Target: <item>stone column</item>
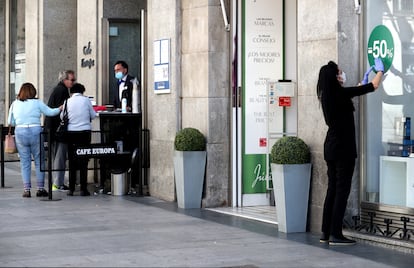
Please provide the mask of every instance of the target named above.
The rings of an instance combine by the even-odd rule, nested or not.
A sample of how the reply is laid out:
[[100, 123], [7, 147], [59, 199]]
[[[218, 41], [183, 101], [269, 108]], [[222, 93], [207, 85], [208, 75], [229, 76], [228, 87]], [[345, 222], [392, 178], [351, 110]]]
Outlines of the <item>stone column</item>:
[[[359, 80], [359, 41], [358, 37], [359, 27], [359, 17], [355, 13], [352, 0], [348, 2], [325, 0], [321, 1], [311, 0], [298, 0], [298, 96], [298, 128], [299, 136], [307, 142], [311, 149], [313, 167], [309, 211], [310, 230], [314, 232], [321, 232], [321, 226], [323, 206], [328, 181], [326, 165], [323, 154], [323, 145], [327, 129], [319, 102], [316, 95], [316, 88], [319, 70], [321, 66], [326, 64], [331, 60], [335, 61], [346, 71], [349, 85], [356, 85]], [[347, 208], [353, 210], [358, 209], [359, 177], [358, 161], [354, 179], [352, 193], [349, 199], [352, 204]], [[359, 116], [357, 107], [355, 118]], [[356, 124], [357, 134], [359, 130], [358, 124]]]

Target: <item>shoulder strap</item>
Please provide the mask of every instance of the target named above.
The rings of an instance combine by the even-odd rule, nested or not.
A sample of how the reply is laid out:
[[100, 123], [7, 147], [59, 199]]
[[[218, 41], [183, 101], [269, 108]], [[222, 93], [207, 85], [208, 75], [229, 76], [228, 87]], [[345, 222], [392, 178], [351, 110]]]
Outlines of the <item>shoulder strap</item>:
[[68, 117], [67, 106], [67, 100], [65, 100], [63, 105], [64, 105], [63, 113], [63, 117]]
[[[13, 111], [15, 101], [13, 101], [10, 107], [9, 114], [10, 112], [11, 118], [11, 122], [12, 122], [14, 121], [13, 116], [14, 118]], [[9, 124], [9, 135], [11, 132], [11, 124]]]

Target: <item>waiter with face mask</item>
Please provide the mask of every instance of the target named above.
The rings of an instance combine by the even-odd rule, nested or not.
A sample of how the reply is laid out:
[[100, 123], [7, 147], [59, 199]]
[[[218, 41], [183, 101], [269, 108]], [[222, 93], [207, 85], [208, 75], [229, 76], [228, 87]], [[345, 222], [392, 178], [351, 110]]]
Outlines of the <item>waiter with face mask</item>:
[[117, 78], [117, 83], [115, 87], [114, 94], [114, 98], [113, 102], [115, 108], [121, 108], [121, 103], [123, 98], [127, 99], [126, 100], [127, 111], [131, 111], [132, 103], [132, 93], [134, 77], [128, 74], [128, 64], [124, 61], [117, 61], [114, 65], [114, 71], [116, 80]]

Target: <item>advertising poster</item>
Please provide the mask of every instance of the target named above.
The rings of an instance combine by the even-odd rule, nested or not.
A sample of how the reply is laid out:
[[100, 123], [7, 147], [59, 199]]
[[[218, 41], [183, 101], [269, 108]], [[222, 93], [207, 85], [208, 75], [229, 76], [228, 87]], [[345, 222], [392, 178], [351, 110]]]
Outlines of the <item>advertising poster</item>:
[[[15, 57], [15, 75], [14, 79], [15, 93], [17, 95], [19, 91], [21, 86], [25, 81], [25, 68], [26, 62], [25, 64], [26, 58], [25, 53], [17, 53]], [[13, 80], [10, 81], [13, 83]]]
[[170, 39], [163, 39], [161, 40], [156, 40], [153, 45], [154, 51], [154, 65], [153, 69], [154, 75], [154, 91], [156, 94], [165, 93], [170, 93], [169, 73], [170, 65]]
[[243, 5], [243, 109], [243, 139], [242, 174], [243, 194], [266, 193], [266, 174], [267, 134], [267, 81], [273, 80], [283, 79], [283, 0], [263, 0], [259, 1], [251, 0], [244, 0]]

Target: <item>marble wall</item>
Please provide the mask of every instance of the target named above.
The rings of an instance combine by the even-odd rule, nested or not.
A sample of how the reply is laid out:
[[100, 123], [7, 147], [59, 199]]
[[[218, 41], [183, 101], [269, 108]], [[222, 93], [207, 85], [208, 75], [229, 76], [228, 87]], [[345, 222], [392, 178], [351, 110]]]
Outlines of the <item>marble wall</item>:
[[[355, 13], [353, 1], [339, 1], [323, 0], [319, 1], [313, 0], [298, 0], [298, 85], [299, 103], [298, 118], [299, 136], [307, 142], [311, 149], [313, 166], [308, 223], [310, 230], [318, 233], [321, 229], [321, 221], [323, 206], [327, 185], [326, 165], [323, 155], [323, 145], [327, 129], [316, 93], [316, 86], [320, 67], [326, 64], [331, 60], [337, 62], [346, 73], [348, 81], [346, 85], [356, 85], [361, 78], [360, 65], [359, 40], [358, 36], [360, 15]], [[359, 206], [359, 166], [358, 160], [351, 193], [348, 204], [347, 217], [354, 215]], [[354, 98], [356, 109], [355, 113], [357, 132], [359, 131], [358, 122], [359, 113], [358, 98]]]
[[230, 107], [229, 76], [229, 33], [224, 30], [220, 5], [219, 1], [198, 0], [200, 1], [148, 1], [148, 24], [149, 56], [148, 69], [149, 85], [153, 85], [152, 76], [152, 41], [167, 38], [171, 40], [171, 57], [170, 74], [171, 94], [154, 94], [152, 86], [148, 87], [149, 128], [151, 132], [151, 155], [150, 194], [166, 200], [174, 200], [174, 194], [173, 143], [176, 131], [185, 127], [196, 127], [207, 137], [207, 156], [206, 179], [203, 200], [203, 206], [208, 207], [227, 205], [230, 173], [229, 111]]

